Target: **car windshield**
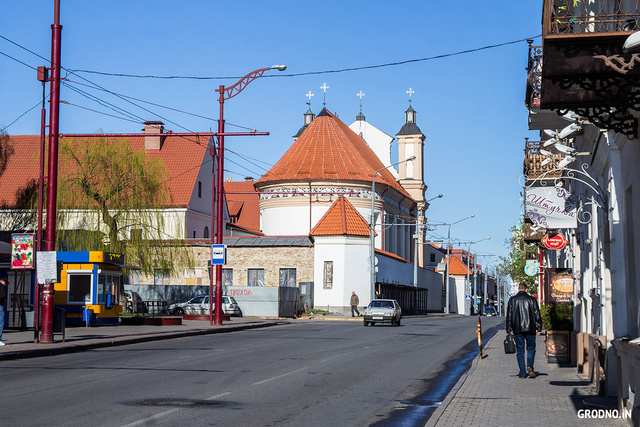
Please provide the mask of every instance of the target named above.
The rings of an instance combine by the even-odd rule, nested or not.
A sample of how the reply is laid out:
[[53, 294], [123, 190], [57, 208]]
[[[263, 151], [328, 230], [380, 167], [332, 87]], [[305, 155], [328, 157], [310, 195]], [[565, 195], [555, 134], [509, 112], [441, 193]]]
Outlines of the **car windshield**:
[[393, 303], [390, 301], [373, 301], [370, 303], [370, 307], [385, 308], [393, 308]]

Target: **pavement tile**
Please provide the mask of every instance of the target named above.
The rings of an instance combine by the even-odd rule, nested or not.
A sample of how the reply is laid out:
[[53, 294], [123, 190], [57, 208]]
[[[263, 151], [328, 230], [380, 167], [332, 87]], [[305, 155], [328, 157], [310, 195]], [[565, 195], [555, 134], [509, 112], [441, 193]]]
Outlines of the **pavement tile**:
[[426, 426], [431, 427], [498, 425], [511, 426], [624, 426], [629, 425], [625, 419], [587, 419], [578, 417], [578, 409], [585, 409], [582, 401], [585, 397], [594, 396], [591, 390], [591, 384], [578, 378], [575, 367], [547, 363], [544, 351], [545, 345], [544, 336], [538, 336], [535, 363], [536, 378], [519, 379], [517, 375], [518, 367], [515, 354], [509, 355], [504, 353], [503, 343], [506, 333], [501, 329], [483, 348], [483, 359], [476, 358], [468, 372], [461, 378], [428, 421]]

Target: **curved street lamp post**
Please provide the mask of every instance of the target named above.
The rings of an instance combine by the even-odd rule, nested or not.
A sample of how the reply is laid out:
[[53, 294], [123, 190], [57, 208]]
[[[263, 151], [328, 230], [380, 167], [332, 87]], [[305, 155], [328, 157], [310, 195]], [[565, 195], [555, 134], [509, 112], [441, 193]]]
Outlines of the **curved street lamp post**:
[[[213, 176], [212, 192], [216, 190], [216, 198], [212, 193], [211, 243], [213, 252], [213, 243], [220, 245], [223, 243], [223, 219], [224, 150], [225, 123], [224, 118], [224, 101], [230, 99], [238, 94], [250, 83], [254, 80], [260, 77], [267, 71], [274, 69], [281, 71], [286, 69], [286, 65], [273, 65], [275, 66], [258, 69], [246, 75], [233, 85], [229, 87], [221, 85], [215, 91], [219, 93], [220, 116], [218, 122], [218, 131], [217, 176]], [[217, 325], [222, 325], [222, 264], [216, 264], [216, 273], [215, 310], [212, 310], [211, 303], [213, 299], [212, 290], [212, 280], [210, 280], [210, 290], [209, 295], [210, 307], [210, 323]], [[237, 133], [233, 135], [269, 135], [265, 133], [249, 132], [251, 133]], [[214, 203], [217, 201], [215, 212], [216, 224], [215, 233], [213, 233], [214, 209]], [[216, 156], [215, 150], [211, 149], [211, 156]], [[211, 319], [213, 316], [212, 311], [215, 315], [215, 319]], [[217, 179], [217, 192], [216, 189], [216, 177]], [[214, 272], [212, 267], [211, 274]]]

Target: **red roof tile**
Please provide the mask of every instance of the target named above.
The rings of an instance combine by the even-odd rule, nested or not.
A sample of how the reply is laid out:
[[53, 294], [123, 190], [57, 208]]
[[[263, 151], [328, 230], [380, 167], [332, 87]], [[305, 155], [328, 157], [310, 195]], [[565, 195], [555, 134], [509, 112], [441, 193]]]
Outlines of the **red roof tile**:
[[229, 215], [238, 217], [238, 221], [235, 225], [251, 231], [259, 232], [260, 228], [259, 194], [255, 190], [254, 181], [240, 181], [236, 182], [224, 182], [225, 197], [229, 211]]
[[368, 237], [370, 232], [369, 226], [366, 220], [344, 196], [340, 196], [330, 207], [323, 217], [319, 220], [315, 227], [311, 230], [310, 235], [315, 236], [339, 235], [360, 236], [364, 236]]
[[[172, 199], [171, 207], [187, 207], [196, 184], [198, 174], [203, 163], [210, 165], [211, 160], [207, 149], [209, 141], [208, 136], [196, 142], [196, 137], [166, 136], [161, 150], [147, 150], [147, 156], [161, 159], [167, 171], [167, 176], [166, 180]], [[39, 179], [39, 163], [40, 135], [24, 135], [22, 136], [11, 136], [10, 140], [15, 150], [9, 161], [5, 172], [0, 179], [0, 202], [5, 201], [10, 205], [15, 204], [15, 192], [32, 179]], [[133, 150], [144, 149], [144, 136], [127, 137]], [[103, 138], [98, 133], [94, 139]], [[59, 168], [59, 173], [64, 173], [63, 168]]]
[[[365, 141], [341, 121], [324, 108], [276, 164], [257, 181], [258, 185], [266, 183], [289, 181], [302, 181], [306, 182], [310, 180], [331, 181], [364, 181], [370, 184], [375, 171], [384, 168], [383, 164], [368, 146]], [[380, 171], [376, 177], [376, 182], [384, 183], [398, 191], [406, 197], [412, 198], [397, 182], [388, 170], [384, 169]]]

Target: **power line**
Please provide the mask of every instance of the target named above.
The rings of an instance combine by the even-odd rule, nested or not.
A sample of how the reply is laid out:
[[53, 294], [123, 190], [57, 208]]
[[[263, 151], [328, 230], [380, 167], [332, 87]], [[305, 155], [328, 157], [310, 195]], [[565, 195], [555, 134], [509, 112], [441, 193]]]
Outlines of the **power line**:
[[[347, 72], [395, 66], [446, 58], [505, 46], [523, 42], [541, 37], [541, 34], [536, 36], [502, 43], [495, 44], [449, 53], [422, 58], [372, 65], [330, 70], [313, 71], [288, 74], [282, 74], [264, 75], [260, 78], [271, 78], [294, 77], [309, 75], [316, 75]], [[118, 77], [159, 79], [181, 79], [204, 80], [217, 80], [238, 79], [244, 76], [213, 76], [209, 77], [203, 76], [175, 76], [140, 75], [121, 73], [110, 73], [92, 70], [85, 70], [75, 69], [74, 72], [93, 74]]]

